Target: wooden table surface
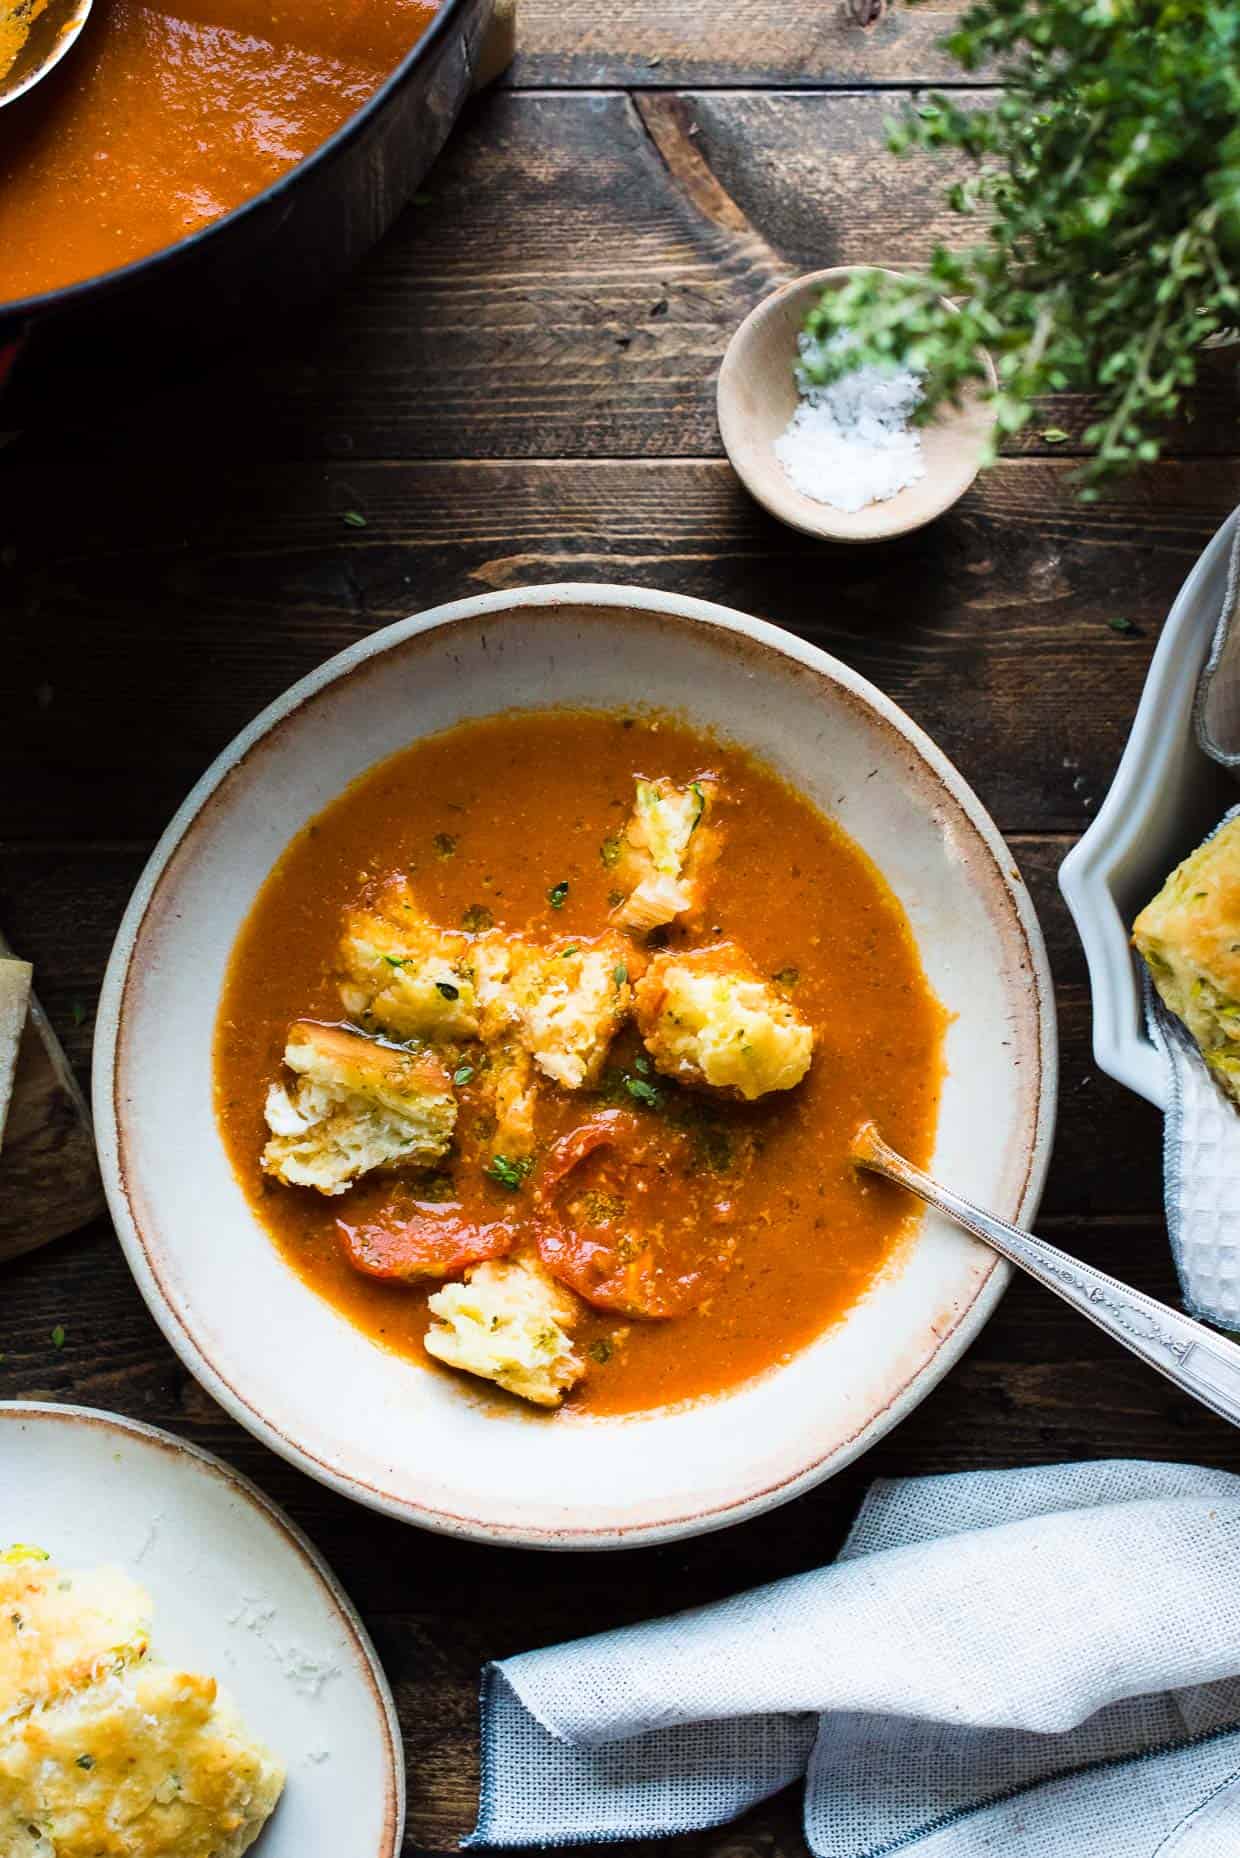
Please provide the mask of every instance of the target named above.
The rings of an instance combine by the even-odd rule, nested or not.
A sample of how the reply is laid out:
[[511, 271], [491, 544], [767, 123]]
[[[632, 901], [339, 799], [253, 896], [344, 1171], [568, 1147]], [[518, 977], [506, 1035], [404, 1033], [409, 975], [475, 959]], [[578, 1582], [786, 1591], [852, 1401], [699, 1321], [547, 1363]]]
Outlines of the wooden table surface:
[[[778, 280], [830, 263], [918, 261], [949, 224], [933, 169], [886, 155], [882, 123], [920, 85], [952, 74], [935, 45], [953, 0], [891, 13], [869, 0], [522, 0], [522, 50], [503, 84], [470, 107], [415, 206], [340, 298], [198, 382], [92, 436], [32, 433], [0, 456], [0, 925], [36, 966], [37, 984], [73, 1059], [86, 1074], [99, 981], [126, 898], [163, 824], [208, 761], [259, 708], [331, 653], [409, 611], [466, 594], [561, 579], [627, 582], [709, 597], [770, 618], [840, 655], [901, 703], [959, 765], [1008, 836], [1040, 908], [1057, 982], [1062, 1041], [1061, 1124], [1040, 1229], [1162, 1298], [1176, 1293], [1160, 1209], [1158, 1118], [1093, 1069], [1085, 966], [1054, 882], [1058, 864], [1107, 791], [1163, 618], [1183, 576], [1237, 498], [1240, 429], [1228, 363], [1218, 361], [1160, 464], [1091, 509], [1071, 498], [1074, 442], [1026, 435], [955, 510], [918, 536], [854, 552], [814, 544], [764, 517], [721, 459], [712, 383], [729, 332]], [[815, 1565], [831, 1554], [870, 1478], [1117, 1455], [1194, 1460], [1240, 1470], [1240, 1438], [1033, 1287], [1017, 1283], [969, 1355], [906, 1423], [836, 1481], [761, 1520], [684, 1545], [575, 1559], [457, 1545], [368, 1514], [305, 1479], [232, 1424], [184, 1371], [149, 1318], [106, 1222], [0, 1275], [0, 1396], [82, 1401], [164, 1426], [219, 1453], [271, 1491], [322, 1548], [366, 1617], [397, 1694], [409, 1761], [408, 1850], [450, 1850], [472, 1822], [477, 1780], [476, 1684], [483, 1659], [701, 1601]], [[732, 1827], [675, 1842], [686, 1852], [800, 1851], [797, 1798], [788, 1794]], [[1080, 433], [1085, 403], [1049, 403], [1042, 429]]]

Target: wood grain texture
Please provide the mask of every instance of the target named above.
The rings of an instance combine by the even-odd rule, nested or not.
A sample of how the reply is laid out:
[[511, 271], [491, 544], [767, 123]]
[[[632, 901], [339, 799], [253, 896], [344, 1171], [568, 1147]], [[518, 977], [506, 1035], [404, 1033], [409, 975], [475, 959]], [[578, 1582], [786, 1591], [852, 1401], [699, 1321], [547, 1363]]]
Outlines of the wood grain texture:
[[521, 0], [518, 59], [507, 80], [515, 87], [570, 85], [773, 85], [828, 86], [860, 81], [878, 84], [941, 82], [959, 74], [937, 43], [963, 11], [962, 0], [930, 0], [913, 6], [888, 0], [741, 0], [723, 7], [710, 0], [624, 0], [609, 6], [605, 0]]
[[[1106, 792], [1162, 621], [1185, 575], [1235, 494], [1214, 461], [1174, 462], [1083, 512], [1065, 489], [1066, 461], [1011, 461], [986, 475], [954, 511], [919, 534], [869, 550], [821, 545], [781, 527], [750, 502], [725, 464], [701, 462], [272, 465], [241, 444], [229, 461], [194, 450], [158, 455], [117, 435], [33, 460], [12, 475], [0, 503], [19, 538], [16, 561], [0, 578], [18, 623], [0, 702], [0, 769], [9, 839], [152, 838], [215, 753], [291, 681], [375, 627], [443, 599], [533, 583], [572, 580], [632, 583], [699, 595], [757, 613], [804, 635], [867, 674], [939, 739], [1007, 831], [1080, 832]], [[74, 530], [60, 524], [52, 487], [83, 513]], [[1129, 617], [1139, 631], [1120, 637], [1107, 623]], [[366, 514], [365, 530], [341, 520], [347, 508]]]
[[[907, 102], [907, 94], [498, 94], [474, 104], [414, 205], [343, 295], [216, 368], [209, 377], [134, 415], [119, 440], [127, 454], [145, 454], [153, 467], [184, 447], [168, 445], [168, 433], [184, 434], [225, 497], [238, 459], [323, 461], [345, 470], [359, 459], [721, 457], [714, 407], [714, 377], [731, 332], [759, 299], [784, 278], [837, 263], [921, 264], [938, 238], [959, 242], [976, 231], [942, 206], [942, 183], [959, 169], [942, 157], [899, 161], [884, 149], [884, 121]], [[1194, 455], [1238, 450], [1234, 354], [1208, 358], [1204, 381], [1170, 447]], [[1050, 401], [1017, 449], [1057, 456], [1074, 451], [1089, 411], [1079, 396]], [[0, 545], [4, 540], [8, 480], [25, 466], [0, 452]], [[145, 507], [135, 500], [124, 525], [140, 535]], [[1041, 440], [1041, 431], [1068, 432], [1067, 443]]]

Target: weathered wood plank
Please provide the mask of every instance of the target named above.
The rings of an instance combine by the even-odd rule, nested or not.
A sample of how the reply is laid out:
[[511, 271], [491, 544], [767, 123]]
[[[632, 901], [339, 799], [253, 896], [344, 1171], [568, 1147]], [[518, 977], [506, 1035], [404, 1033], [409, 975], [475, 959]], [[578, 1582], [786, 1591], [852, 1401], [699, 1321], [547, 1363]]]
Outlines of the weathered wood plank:
[[[730, 335], [753, 304], [784, 278], [834, 263], [920, 264], [937, 238], [960, 241], [977, 235], [942, 206], [941, 184], [954, 169], [944, 158], [899, 161], [884, 150], [883, 125], [906, 95], [643, 94], [496, 94], [476, 104], [427, 183], [427, 200], [413, 208], [341, 297], [218, 366], [209, 378], [133, 416], [116, 442], [129, 455], [165, 458], [169, 432], [187, 434], [212, 475], [227, 479], [241, 458], [321, 459], [341, 470], [365, 458], [681, 457], [722, 455], [714, 414], [714, 377]], [[1231, 357], [1216, 357], [1173, 448], [1195, 454], [1238, 448]], [[1089, 417], [1084, 402], [1050, 403], [1020, 448], [1047, 451], [1040, 430], [1079, 432]], [[136, 502], [126, 521], [139, 528], [143, 506]], [[0, 484], [17, 463], [0, 461]]]
[[959, 16], [963, 0], [934, 0], [917, 6], [894, 0], [744, 0], [723, 7], [710, 0], [625, 0], [619, 7], [600, 0], [580, 0], [570, 7], [561, 0], [521, 0], [518, 56], [506, 82], [516, 88], [543, 85], [827, 85], [851, 82], [884, 84], [944, 81], [959, 72], [937, 43]]
[[[1181, 581], [1234, 498], [1234, 465], [1224, 460], [1175, 463], [1084, 510], [1064, 491], [1065, 461], [1011, 461], [990, 472], [952, 513], [917, 535], [872, 549], [828, 548], [777, 525], [750, 502], [724, 463], [274, 465], [240, 447], [228, 462], [192, 447], [157, 455], [115, 439], [57, 449], [10, 473], [0, 505], [18, 556], [0, 575], [0, 602], [15, 620], [0, 705], [0, 770], [9, 838], [152, 838], [210, 759], [261, 706], [334, 651], [405, 613], [462, 595], [555, 580], [609, 581], [667, 588], [755, 611], [815, 641], [872, 677], [939, 739], [1007, 830], [1080, 831], [1102, 797], [1120, 753], [1159, 627]], [[1140, 632], [1120, 637], [1106, 622], [1131, 617]], [[343, 523], [348, 508], [365, 513], [365, 530]], [[67, 498], [78, 515], [72, 527], [59, 520]]]

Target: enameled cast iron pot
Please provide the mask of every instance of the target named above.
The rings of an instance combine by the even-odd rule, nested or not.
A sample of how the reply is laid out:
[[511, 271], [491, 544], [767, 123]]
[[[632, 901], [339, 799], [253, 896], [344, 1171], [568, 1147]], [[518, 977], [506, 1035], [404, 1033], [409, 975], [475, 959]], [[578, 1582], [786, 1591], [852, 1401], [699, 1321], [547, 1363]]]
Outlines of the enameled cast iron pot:
[[416, 46], [368, 103], [313, 154], [263, 192], [178, 244], [108, 274], [24, 300], [0, 304], [0, 431], [114, 402], [194, 367], [231, 335], [258, 329], [336, 282], [387, 230], [437, 155], [469, 91], [494, 0], [442, 0], [442, 9]]

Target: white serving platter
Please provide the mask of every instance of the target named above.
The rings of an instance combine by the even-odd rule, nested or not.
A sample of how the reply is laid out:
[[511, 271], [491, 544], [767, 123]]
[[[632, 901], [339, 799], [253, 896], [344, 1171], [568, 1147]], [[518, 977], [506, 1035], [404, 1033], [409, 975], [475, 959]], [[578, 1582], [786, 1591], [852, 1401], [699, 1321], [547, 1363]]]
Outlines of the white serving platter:
[[1204, 754], [1195, 737], [1193, 711], [1196, 691], [1220, 613], [1237, 518], [1234, 514], [1218, 531], [1184, 583], [1163, 628], [1123, 756], [1097, 818], [1062, 863], [1059, 884], [1083, 944], [1091, 983], [1094, 1056], [1101, 1070], [1162, 1108], [1166, 1108], [1166, 1082], [1162, 1062], [1145, 1030], [1139, 964], [1129, 944], [1132, 919], [1172, 870], [1240, 796], [1237, 783]]

